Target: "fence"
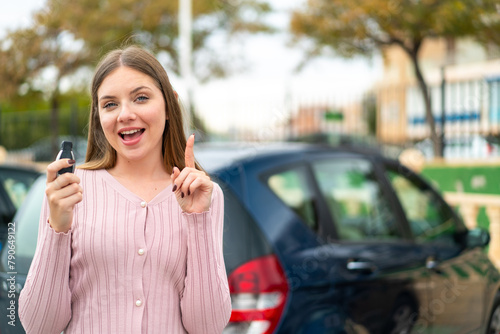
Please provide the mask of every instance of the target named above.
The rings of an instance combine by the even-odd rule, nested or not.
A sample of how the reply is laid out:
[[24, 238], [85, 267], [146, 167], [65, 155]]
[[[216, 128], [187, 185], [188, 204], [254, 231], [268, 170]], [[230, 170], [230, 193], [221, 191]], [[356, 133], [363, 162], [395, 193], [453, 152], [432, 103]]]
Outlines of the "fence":
[[307, 136], [320, 133], [327, 133], [345, 137], [349, 136], [358, 137], [375, 134], [376, 105], [374, 94], [346, 94], [336, 91], [320, 95], [310, 96], [290, 93], [279, 96], [252, 98], [243, 98], [237, 101], [218, 101], [215, 108], [209, 108], [202, 105], [199, 114], [204, 123], [221, 137], [233, 141], [274, 141]]
[[[50, 137], [51, 133], [51, 110], [26, 111], [6, 112], [0, 110], [0, 145], [4, 147], [8, 150], [15, 150], [25, 148], [44, 138]], [[75, 107], [67, 109], [60, 109], [58, 118], [59, 128], [59, 135], [78, 136], [86, 136], [85, 130], [88, 122], [88, 109], [79, 109]]]
[[[428, 160], [434, 157], [433, 144], [429, 137], [429, 128], [426, 122], [425, 111], [422, 95], [415, 84], [404, 86], [377, 87], [373, 92], [350, 95], [337, 91], [310, 98], [286, 94], [270, 103], [265, 102], [261, 99], [249, 99], [213, 110], [208, 111], [202, 116], [208, 124], [212, 118], [219, 125], [225, 124], [225, 137], [234, 140], [269, 141], [320, 133], [327, 133], [355, 137], [376, 135], [378, 142], [399, 146], [400, 150], [404, 148], [415, 147], [421, 151]], [[500, 77], [479, 78], [446, 82], [444, 86], [431, 82], [429, 88], [433, 113], [437, 132], [441, 133], [442, 124], [444, 120], [445, 139], [444, 156], [449, 159], [463, 159], [500, 157]]]

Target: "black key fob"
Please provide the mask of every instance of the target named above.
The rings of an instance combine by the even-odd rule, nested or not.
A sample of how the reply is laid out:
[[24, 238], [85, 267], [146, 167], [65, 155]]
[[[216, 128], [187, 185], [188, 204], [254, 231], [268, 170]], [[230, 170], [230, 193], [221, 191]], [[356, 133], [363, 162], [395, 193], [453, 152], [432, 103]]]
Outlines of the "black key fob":
[[[65, 158], [69, 159], [74, 160], [74, 155], [72, 149], [72, 142], [70, 141], [63, 141], [61, 144], [61, 149], [56, 158], [56, 160], [65, 159]], [[59, 170], [57, 174], [60, 175], [64, 173], [73, 173], [74, 171], [74, 165], [73, 164], [72, 166]]]

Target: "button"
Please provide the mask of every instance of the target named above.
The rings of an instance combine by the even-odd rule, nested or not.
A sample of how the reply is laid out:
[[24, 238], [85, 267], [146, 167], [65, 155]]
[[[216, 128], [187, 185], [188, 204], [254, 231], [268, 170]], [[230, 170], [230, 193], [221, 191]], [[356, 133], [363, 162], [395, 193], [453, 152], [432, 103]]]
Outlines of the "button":
[[135, 303], [137, 307], [140, 307], [142, 305], [142, 301], [139, 299], [135, 301], [137, 302]]
[[139, 256], [140, 255], [143, 255], [144, 253], [144, 249], [140, 248], [138, 251]]
[[143, 202], [140, 203], [141, 207], [145, 208], [147, 204], [144, 200]]

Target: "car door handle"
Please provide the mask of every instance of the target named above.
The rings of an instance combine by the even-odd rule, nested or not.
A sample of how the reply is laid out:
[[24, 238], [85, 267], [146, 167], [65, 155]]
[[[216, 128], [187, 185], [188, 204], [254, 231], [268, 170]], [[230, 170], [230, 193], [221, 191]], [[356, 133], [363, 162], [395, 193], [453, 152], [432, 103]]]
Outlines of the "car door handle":
[[437, 273], [441, 273], [443, 272], [439, 269], [440, 261], [437, 260], [433, 257], [429, 257], [426, 261], [426, 268], [430, 270], [434, 271]]
[[372, 264], [374, 263], [368, 262], [355, 261], [351, 261], [347, 263], [347, 269], [353, 271], [365, 272], [370, 273], [376, 271], [376, 266]]
[[439, 264], [439, 262], [434, 259], [430, 259], [426, 261], [426, 268], [428, 269], [432, 269], [432, 270], [436, 269]]

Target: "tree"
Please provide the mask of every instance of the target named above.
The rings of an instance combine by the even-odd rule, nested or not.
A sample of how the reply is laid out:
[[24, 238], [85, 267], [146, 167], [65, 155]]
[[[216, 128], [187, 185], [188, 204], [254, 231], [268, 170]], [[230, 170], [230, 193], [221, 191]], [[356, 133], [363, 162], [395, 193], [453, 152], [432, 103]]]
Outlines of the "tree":
[[4, 84], [3, 91], [0, 91], [0, 98], [9, 99], [18, 94], [28, 95], [28, 93], [40, 91], [49, 102], [51, 110], [51, 123], [52, 149], [54, 156], [58, 149], [57, 139], [59, 132], [59, 117], [60, 83], [66, 77], [72, 74], [81, 66], [90, 60], [90, 54], [83, 48], [77, 49], [65, 46], [70, 37], [59, 25], [52, 15], [52, 12], [40, 11], [34, 17], [34, 23], [32, 27], [24, 28], [11, 32], [1, 41], [0, 56], [0, 78]]
[[[51, 10], [61, 23], [65, 30], [71, 32], [77, 40], [83, 40], [91, 52], [98, 56], [125, 43], [135, 43], [143, 45], [157, 53], [162, 53], [168, 60], [167, 66], [172, 71], [179, 74], [178, 51], [178, 0], [167, 1], [147, 0], [140, 1], [124, 0], [109, 0], [105, 1], [97, 0], [48, 0]], [[211, 37], [218, 34], [232, 35], [242, 32], [254, 32], [270, 31], [269, 27], [259, 19], [262, 14], [270, 11], [270, 6], [263, 0], [195, 0], [193, 4], [193, 52], [195, 57], [193, 66], [198, 79], [205, 80], [211, 78], [229, 75], [232, 62], [224, 53], [224, 50], [215, 50], [208, 43]]]
[[[130, 43], [139, 44], [144, 46], [166, 59], [166, 66], [173, 72], [178, 74], [178, 0], [167, 1], [147, 0], [140, 1], [124, 0], [47, 0], [46, 6], [35, 14], [32, 26], [11, 32], [0, 42], [0, 79], [5, 85], [0, 99], [9, 99], [15, 94], [24, 94], [33, 90], [45, 90], [46, 97], [50, 99], [53, 112], [52, 133], [55, 139], [58, 133], [57, 119], [62, 80], [70, 77], [81, 69], [93, 67], [101, 56], [111, 49]], [[202, 81], [231, 74], [233, 61], [225, 55], [223, 50], [214, 49], [209, 42], [214, 35], [232, 36], [237, 33], [271, 31], [269, 27], [258, 19], [262, 13], [270, 12], [270, 6], [263, 0], [195, 0], [193, 4], [193, 46], [195, 75]]]
[[429, 90], [419, 62], [419, 52], [425, 39], [442, 37], [449, 38], [474, 37], [482, 43], [498, 40], [500, 25], [497, 0], [347, 0], [309, 0], [304, 8], [293, 13], [290, 25], [291, 31], [297, 39], [307, 37], [313, 41], [313, 45], [308, 52], [308, 58], [321, 54], [325, 48], [333, 48], [338, 55], [345, 57], [356, 55], [370, 56], [376, 51], [381, 51], [390, 46], [400, 47], [408, 56], [412, 62], [416, 79], [424, 100], [426, 118], [434, 148], [435, 156], [442, 156], [441, 139], [437, 134], [434, 118], [432, 114]]

